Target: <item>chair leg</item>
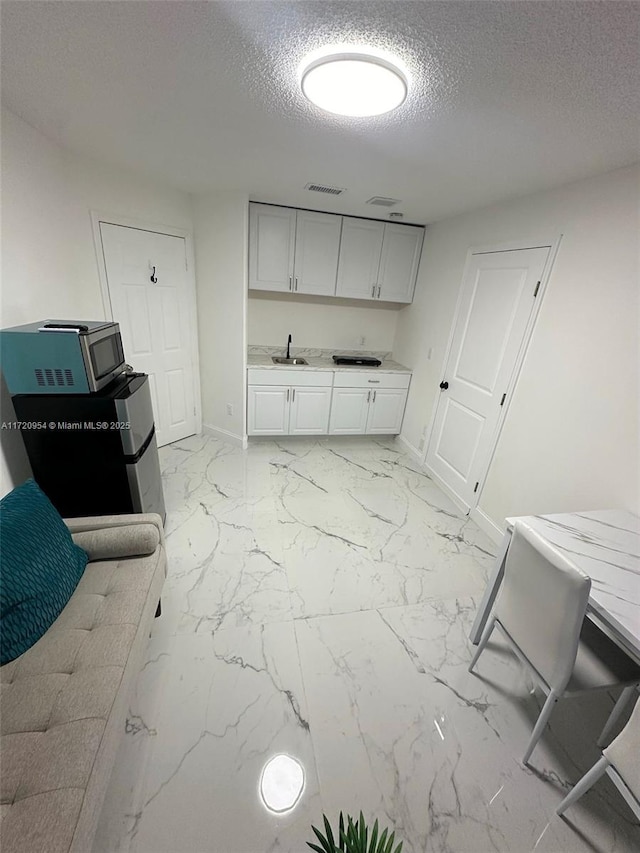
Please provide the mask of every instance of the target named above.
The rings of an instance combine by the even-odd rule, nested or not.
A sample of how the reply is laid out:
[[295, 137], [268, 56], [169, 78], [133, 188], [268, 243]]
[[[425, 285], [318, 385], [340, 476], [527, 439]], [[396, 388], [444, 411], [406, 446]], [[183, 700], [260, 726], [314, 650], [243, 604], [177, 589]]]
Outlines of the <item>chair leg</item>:
[[640, 803], [623, 778], [618, 773], [613, 766], [607, 766], [607, 773], [630, 808], [640, 823]]
[[602, 747], [607, 744], [610, 733], [629, 702], [633, 693], [637, 690], [637, 685], [632, 685], [625, 688], [620, 695], [597, 741], [597, 746]]
[[485, 648], [496, 625], [496, 618], [494, 617], [486, 626], [479, 643], [475, 653], [467, 670], [471, 673], [481, 653]]
[[530, 757], [546, 726], [555, 705], [559, 697], [553, 690], [548, 696], [534, 727], [532, 734], [523, 758], [523, 763], [527, 764]]
[[561, 815], [565, 810], [579, 799], [599, 778], [605, 774], [610, 763], [605, 756], [602, 756], [598, 762], [580, 779], [559, 805], [556, 809], [556, 814]]

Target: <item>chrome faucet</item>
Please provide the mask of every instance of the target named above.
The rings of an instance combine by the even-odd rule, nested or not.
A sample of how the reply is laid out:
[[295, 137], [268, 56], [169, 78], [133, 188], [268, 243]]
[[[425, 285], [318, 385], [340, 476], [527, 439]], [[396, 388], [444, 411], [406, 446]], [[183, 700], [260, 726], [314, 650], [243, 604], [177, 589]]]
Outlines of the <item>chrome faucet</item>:
[[288, 337], [286, 353], [286, 358], [289, 359], [290, 357], [290, 345], [292, 341], [292, 337], [289, 333]]

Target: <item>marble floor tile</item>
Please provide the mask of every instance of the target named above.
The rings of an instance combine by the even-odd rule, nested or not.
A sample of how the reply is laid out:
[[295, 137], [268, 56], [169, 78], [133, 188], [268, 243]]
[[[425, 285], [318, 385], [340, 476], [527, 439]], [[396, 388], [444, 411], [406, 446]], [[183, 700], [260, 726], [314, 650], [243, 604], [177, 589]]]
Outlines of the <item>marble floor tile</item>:
[[[474, 599], [430, 602], [418, 605], [299, 620], [296, 625], [323, 804], [333, 814], [341, 808], [362, 809], [366, 815], [382, 815], [397, 828], [407, 851], [533, 851], [544, 832], [549, 844], [562, 837], [561, 851], [581, 850], [583, 842], [558, 818], [552, 818], [554, 808], [573, 782], [597, 759], [598, 751], [592, 746], [585, 750], [585, 734], [593, 745], [612, 704], [610, 697], [568, 702], [558, 708], [547, 735], [534, 754], [529, 769], [519, 761], [542, 703], [526, 674], [504, 645], [493, 642], [479, 662], [481, 678], [467, 673], [470, 652], [465, 638], [475, 612]], [[598, 808], [586, 810], [580, 819], [589, 836], [592, 851], [631, 850], [639, 838], [623, 803], [615, 796], [604, 799], [600, 790]], [[353, 789], [350, 772], [366, 782]], [[576, 737], [576, 716], [580, 721], [580, 735]]]
[[[301, 849], [310, 823], [321, 810], [314, 758], [310, 739], [307, 707], [300, 671], [292, 622], [235, 628], [220, 628], [212, 635], [184, 634], [173, 638], [163, 694], [154, 727], [156, 742], [145, 767], [142, 788], [123, 828], [131, 851], [194, 851], [217, 850], [233, 853]], [[304, 769], [304, 789], [295, 810], [280, 816], [269, 812], [259, 797], [261, 770], [272, 756], [284, 753], [298, 760]]]
[[[467, 636], [493, 560], [495, 545], [464, 515], [392, 438], [298, 438], [254, 440], [245, 451], [209, 437], [195, 436], [160, 450], [167, 511], [168, 574], [144, 667], [138, 678], [93, 853], [302, 853], [325, 812], [334, 820], [341, 809], [394, 826], [405, 853], [539, 853], [620, 853], [640, 849], [640, 832], [616, 790], [605, 778], [562, 818], [554, 817], [554, 807], [599, 754], [594, 742], [616, 696], [607, 694], [559, 703], [528, 768], [519, 760], [543, 700], [528, 675], [497, 635], [482, 655], [475, 674], [466, 671], [472, 652]], [[293, 757], [304, 767], [304, 789], [296, 807], [279, 815], [266, 809], [259, 792], [262, 769], [277, 753]]]
[[92, 853], [118, 853], [129, 850], [130, 839], [129, 832], [132, 815], [141, 804], [147, 765], [157, 733], [157, 724], [162, 704], [161, 698], [167, 677], [172, 650], [171, 643], [164, 635], [151, 637], [147, 651], [146, 660], [138, 676], [131, 699], [123, 736], [118, 751], [108, 793], [99, 822]]

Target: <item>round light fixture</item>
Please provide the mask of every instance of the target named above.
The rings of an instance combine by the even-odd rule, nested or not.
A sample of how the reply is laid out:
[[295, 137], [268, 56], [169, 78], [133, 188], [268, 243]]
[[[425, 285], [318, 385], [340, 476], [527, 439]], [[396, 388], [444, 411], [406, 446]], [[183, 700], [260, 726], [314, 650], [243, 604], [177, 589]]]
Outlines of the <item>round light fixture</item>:
[[303, 70], [301, 82], [302, 91], [309, 100], [324, 110], [339, 115], [361, 117], [380, 115], [396, 108], [402, 104], [407, 94], [407, 78], [400, 68], [387, 59], [363, 53], [335, 53], [311, 61]]

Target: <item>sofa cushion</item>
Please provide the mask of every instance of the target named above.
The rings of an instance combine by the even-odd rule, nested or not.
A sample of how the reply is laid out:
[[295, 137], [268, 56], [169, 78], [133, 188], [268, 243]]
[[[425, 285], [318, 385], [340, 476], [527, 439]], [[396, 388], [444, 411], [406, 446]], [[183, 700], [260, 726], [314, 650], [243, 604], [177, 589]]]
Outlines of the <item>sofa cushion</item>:
[[10, 819], [2, 819], [2, 836], [3, 848], [18, 853], [49, 853], [54, 850], [58, 853], [70, 850], [77, 822], [82, 806], [85, 792], [83, 788], [61, 788], [21, 800], [10, 807]]
[[87, 552], [90, 561], [114, 559], [132, 556], [142, 556], [152, 554], [155, 550], [159, 543], [159, 530], [154, 524], [138, 524], [125, 527], [115, 527], [86, 531], [82, 531], [72, 534], [73, 542]]
[[55, 508], [33, 480], [29, 480], [11, 492], [0, 501], [0, 515], [2, 527], [2, 540], [0, 594], [1, 637], [0, 646], [0, 664], [11, 661], [29, 649], [45, 632], [61, 612], [73, 593], [87, 564], [87, 554], [73, 542], [68, 529]]

